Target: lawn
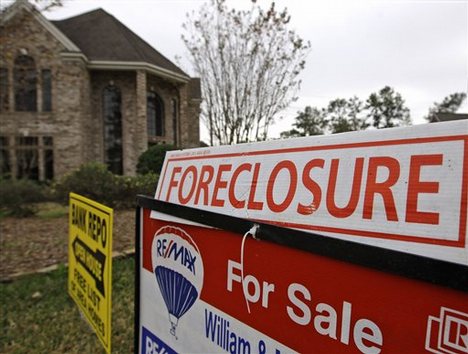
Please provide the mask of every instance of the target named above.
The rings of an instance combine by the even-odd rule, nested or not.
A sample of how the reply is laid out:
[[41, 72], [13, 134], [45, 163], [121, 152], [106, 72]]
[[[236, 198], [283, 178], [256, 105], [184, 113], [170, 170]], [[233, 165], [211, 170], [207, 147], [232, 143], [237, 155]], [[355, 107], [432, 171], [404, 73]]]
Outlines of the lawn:
[[[38, 274], [26, 276], [9, 283], [0, 283], [0, 316], [1, 320], [0, 341], [0, 353], [105, 353], [102, 345], [88, 324], [67, 292], [67, 267], [61, 266], [58, 270], [45, 274]], [[114, 260], [113, 267], [112, 353], [133, 353], [134, 299], [134, 278], [135, 274], [134, 259], [131, 257]]]

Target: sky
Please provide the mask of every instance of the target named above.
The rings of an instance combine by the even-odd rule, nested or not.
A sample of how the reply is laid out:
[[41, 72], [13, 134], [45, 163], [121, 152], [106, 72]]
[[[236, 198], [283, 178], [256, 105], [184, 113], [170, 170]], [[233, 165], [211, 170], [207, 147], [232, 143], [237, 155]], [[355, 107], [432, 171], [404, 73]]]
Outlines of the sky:
[[[423, 118], [435, 101], [439, 102], [453, 92], [468, 92], [468, 0], [458, 1], [443, 0], [437, 1], [415, 0], [409, 1], [359, 0], [335, 1], [276, 0], [277, 10], [287, 7], [291, 17], [290, 25], [302, 38], [311, 42], [311, 50], [306, 61], [306, 67], [301, 74], [302, 84], [297, 100], [282, 114], [283, 118], [274, 125], [270, 132], [271, 137], [277, 137], [281, 131], [289, 130], [298, 111], [303, 110], [307, 105], [323, 107], [331, 100], [337, 98], [349, 98], [355, 95], [364, 100], [371, 94], [388, 85], [401, 94], [410, 110], [413, 124], [425, 123]], [[182, 57], [181, 68], [193, 76], [181, 38], [182, 26], [188, 12], [195, 11], [203, 4], [203, 0], [64, 0], [64, 6], [45, 13], [48, 19], [62, 19], [101, 7], [113, 15], [169, 59], [174, 60], [176, 56]], [[249, 9], [250, 0], [227, 0], [230, 7]], [[258, 0], [259, 5], [268, 7], [270, 1]], [[466, 101], [460, 112], [468, 113], [468, 105]], [[207, 136], [206, 130], [202, 129], [202, 138]]]

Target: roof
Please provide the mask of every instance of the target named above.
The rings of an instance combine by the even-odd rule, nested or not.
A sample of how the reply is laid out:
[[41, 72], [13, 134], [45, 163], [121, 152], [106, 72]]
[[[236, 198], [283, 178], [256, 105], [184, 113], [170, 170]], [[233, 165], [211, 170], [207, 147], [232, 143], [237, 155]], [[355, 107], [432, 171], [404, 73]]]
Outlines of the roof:
[[133, 32], [113, 16], [102, 9], [98, 9], [73, 17], [58, 21], [50, 21], [70, 39], [83, 53], [90, 61], [129, 62], [135, 63], [140, 62], [148, 63], [177, 74], [188, 77], [186, 73]]
[[448, 121], [459, 120], [468, 119], [468, 114], [450, 113], [445, 113], [439, 112], [434, 115], [434, 117], [431, 122], [443, 122]]

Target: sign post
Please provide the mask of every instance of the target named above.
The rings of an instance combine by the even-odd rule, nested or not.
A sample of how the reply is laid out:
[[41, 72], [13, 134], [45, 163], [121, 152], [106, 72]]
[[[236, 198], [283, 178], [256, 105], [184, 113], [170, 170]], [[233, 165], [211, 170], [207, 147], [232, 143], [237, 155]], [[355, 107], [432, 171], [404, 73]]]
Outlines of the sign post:
[[112, 256], [112, 236], [113, 214], [112, 209], [79, 195], [71, 193], [69, 209], [69, 248], [68, 292], [85, 316], [97, 335], [107, 352], [111, 353], [111, 336]]

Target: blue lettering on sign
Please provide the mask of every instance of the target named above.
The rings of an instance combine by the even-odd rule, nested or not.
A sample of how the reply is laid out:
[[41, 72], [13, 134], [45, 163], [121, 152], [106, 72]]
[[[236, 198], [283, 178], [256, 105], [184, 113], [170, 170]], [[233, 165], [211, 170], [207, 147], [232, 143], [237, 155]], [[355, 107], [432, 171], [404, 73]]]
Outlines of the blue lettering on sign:
[[182, 245], [178, 245], [178, 243], [171, 240], [168, 246], [167, 243], [167, 239], [159, 240], [158, 238], [157, 243], [157, 256], [165, 258], [172, 258], [174, 261], [179, 262], [183, 266], [187, 268], [195, 275], [195, 266], [196, 256], [193, 256], [189, 249], [188, 249]]
[[[230, 321], [219, 315], [215, 314], [205, 308], [205, 334], [207, 338], [227, 352], [231, 354], [251, 354], [251, 345], [249, 341], [234, 332], [230, 328]], [[264, 342], [260, 341], [263, 345], [263, 349], [258, 350], [260, 354], [265, 354]]]
[[160, 339], [143, 326], [142, 331], [141, 354], [178, 354], [176, 352]]

